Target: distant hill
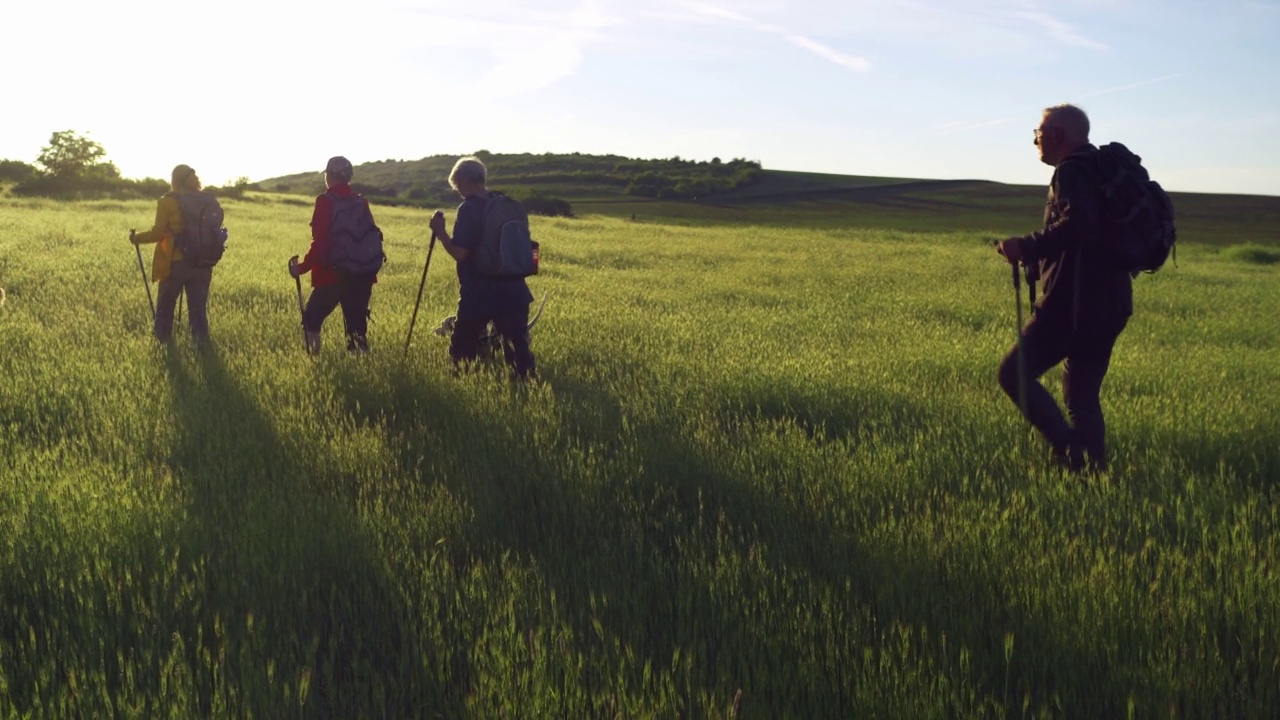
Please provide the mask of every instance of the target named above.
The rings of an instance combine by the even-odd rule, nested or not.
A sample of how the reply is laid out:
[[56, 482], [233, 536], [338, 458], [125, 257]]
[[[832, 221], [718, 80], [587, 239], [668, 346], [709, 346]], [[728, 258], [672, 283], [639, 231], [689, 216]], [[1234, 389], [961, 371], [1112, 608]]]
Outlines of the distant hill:
[[[650, 222], [870, 227], [926, 231], [989, 231], [992, 235], [1024, 233], [1040, 225], [1046, 189], [1043, 185], [1013, 185], [980, 180], [932, 180], [766, 170], [745, 160], [695, 162], [678, 159], [640, 160], [611, 155], [557, 154], [493, 154], [481, 151], [477, 154], [491, 170], [490, 186], [522, 199], [538, 193], [568, 200], [577, 213], [599, 213]], [[1226, 245], [1248, 243], [1280, 246], [1280, 196], [1172, 193], [1181, 241]], [[413, 202], [429, 207], [451, 207], [459, 201], [446, 179], [457, 155], [440, 155], [413, 161], [379, 161], [356, 166], [355, 184], [375, 202]], [[684, 179], [683, 191], [690, 191], [689, 180], [715, 171], [729, 177], [729, 167], [742, 174], [731, 189], [664, 197], [628, 193], [637, 176], [664, 176], [673, 190]], [[324, 191], [320, 173], [308, 172], [256, 182], [264, 190], [314, 195]]]
[[[490, 170], [489, 186], [515, 196], [536, 194], [571, 199], [630, 196], [666, 199], [689, 198], [732, 191], [752, 184], [760, 179], [760, 163], [743, 159], [700, 161], [684, 160], [678, 157], [648, 160], [609, 155], [557, 154], [496, 154], [480, 151], [475, 154]], [[353, 186], [368, 196], [395, 200], [456, 201], [456, 195], [448, 185], [447, 177], [458, 155], [437, 155], [411, 161], [387, 160], [356, 165]], [[258, 181], [255, 185], [268, 191], [316, 194], [324, 190], [322, 176], [315, 171]]]
[[[576, 211], [682, 224], [726, 223], [731, 224], [824, 227], [865, 227], [915, 231], [985, 231], [997, 236], [1027, 233], [1041, 225], [1046, 189], [1044, 185], [1017, 185], [978, 180], [933, 180], [836, 175], [764, 170], [758, 183], [736, 191], [689, 201], [652, 200], [640, 198], [586, 198], [574, 201]], [[1181, 241], [1221, 245], [1252, 243], [1280, 247], [1280, 197], [1272, 196], [1171, 192]]]

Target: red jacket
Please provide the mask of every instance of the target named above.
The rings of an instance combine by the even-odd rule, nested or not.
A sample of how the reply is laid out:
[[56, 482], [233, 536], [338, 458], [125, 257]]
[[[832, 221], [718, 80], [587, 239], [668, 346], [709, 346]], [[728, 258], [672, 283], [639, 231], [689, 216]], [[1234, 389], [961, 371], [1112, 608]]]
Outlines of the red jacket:
[[309, 250], [299, 265], [299, 272], [310, 272], [312, 288], [317, 288], [337, 284], [340, 279], [338, 271], [327, 263], [331, 244], [330, 231], [333, 213], [333, 200], [327, 195], [331, 193], [340, 197], [352, 197], [356, 194], [347, 183], [339, 183], [330, 187], [326, 193], [317, 197], [311, 222], [312, 240]]

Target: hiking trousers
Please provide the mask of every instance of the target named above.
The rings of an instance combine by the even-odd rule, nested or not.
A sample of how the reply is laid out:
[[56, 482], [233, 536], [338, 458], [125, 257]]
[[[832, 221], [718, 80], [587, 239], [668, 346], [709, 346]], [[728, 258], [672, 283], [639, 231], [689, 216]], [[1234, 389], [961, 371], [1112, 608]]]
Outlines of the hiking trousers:
[[[1108, 369], [1115, 342], [1127, 323], [1127, 315], [1081, 326], [1072, 333], [1070, 320], [1056, 322], [1042, 314], [1034, 316], [1022, 331], [1026, 407], [1020, 408], [1027, 419], [1048, 442], [1057, 461], [1073, 471], [1106, 470], [1105, 421], [1100, 401], [1101, 388]], [[1000, 363], [998, 377], [1002, 389], [1017, 404], [1020, 398], [1019, 388], [1018, 347], [1015, 343]], [[1041, 376], [1059, 363], [1063, 363], [1062, 391], [1067, 413], [1065, 417], [1057, 402], [1038, 380]]]
[[337, 283], [314, 288], [303, 311], [303, 326], [306, 331], [319, 334], [326, 318], [340, 305], [342, 309], [349, 350], [368, 351], [367, 330], [370, 302], [374, 276], [342, 276]]
[[172, 335], [176, 305], [180, 294], [185, 293], [191, 334], [194, 340], [201, 343], [208, 341], [209, 333], [207, 309], [212, 272], [212, 267], [191, 267], [181, 260], [172, 264], [168, 276], [158, 284], [153, 332], [159, 342], [168, 342]]
[[535, 372], [535, 359], [531, 351], [528, 327], [529, 303], [522, 303], [505, 309], [476, 312], [468, 312], [460, 305], [450, 342], [450, 356], [455, 364], [475, 360], [479, 353], [481, 340], [485, 335], [489, 322], [493, 322], [495, 333], [500, 337], [505, 361], [512, 369], [517, 378], [528, 378]]

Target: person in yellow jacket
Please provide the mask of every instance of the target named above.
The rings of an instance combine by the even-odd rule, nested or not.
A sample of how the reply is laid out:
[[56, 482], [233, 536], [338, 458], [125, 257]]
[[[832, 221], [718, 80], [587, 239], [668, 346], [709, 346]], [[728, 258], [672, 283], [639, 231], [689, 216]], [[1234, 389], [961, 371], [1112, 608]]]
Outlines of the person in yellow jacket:
[[182, 163], [173, 169], [171, 179], [172, 190], [159, 199], [153, 229], [141, 232], [130, 230], [130, 240], [136, 245], [156, 243], [152, 267], [152, 281], [158, 284], [153, 332], [159, 342], [168, 342], [172, 334], [175, 308], [180, 294], [185, 290], [192, 337], [200, 345], [206, 344], [209, 339], [207, 309], [212, 267], [194, 267], [184, 262], [181, 251], [175, 246], [175, 236], [183, 229], [178, 195], [201, 191], [201, 183], [194, 169]]

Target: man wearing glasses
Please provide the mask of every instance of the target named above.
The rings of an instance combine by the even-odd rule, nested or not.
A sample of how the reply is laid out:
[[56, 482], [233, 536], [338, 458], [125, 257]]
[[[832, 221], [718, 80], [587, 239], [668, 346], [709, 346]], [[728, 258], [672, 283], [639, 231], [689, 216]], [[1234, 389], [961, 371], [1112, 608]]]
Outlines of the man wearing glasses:
[[[1032, 283], [1038, 276], [1041, 292], [1030, 322], [1021, 330], [1021, 354], [1016, 344], [1004, 357], [997, 373], [1002, 388], [1049, 443], [1056, 463], [1073, 472], [1102, 471], [1107, 467], [1104, 418], [1100, 402], [1100, 392], [1115, 343], [1132, 312], [1132, 288], [1130, 275], [1106, 259], [1095, 146], [1089, 142], [1090, 122], [1081, 108], [1066, 104], [1047, 108], [1033, 138], [1042, 162], [1055, 168], [1049, 188], [1043, 228], [1025, 236], [1008, 238], [997, 243], [997, 250], [1011, 265], [1023, 264]], [[1069, 421], [1038, 379], [1059, 362], [1064, 363], [1063, 394]]]

